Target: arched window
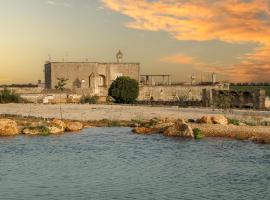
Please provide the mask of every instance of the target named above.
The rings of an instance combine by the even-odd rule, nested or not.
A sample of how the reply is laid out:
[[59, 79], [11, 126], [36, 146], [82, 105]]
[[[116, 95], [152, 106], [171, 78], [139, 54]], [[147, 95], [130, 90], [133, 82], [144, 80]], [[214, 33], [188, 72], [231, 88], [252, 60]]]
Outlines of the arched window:
[[98, 84], [100, 87], [104, 87], [106, 84], [106, 80], [104, 75], [99, 75], [99, 79], [98, 82], [99, 80]]

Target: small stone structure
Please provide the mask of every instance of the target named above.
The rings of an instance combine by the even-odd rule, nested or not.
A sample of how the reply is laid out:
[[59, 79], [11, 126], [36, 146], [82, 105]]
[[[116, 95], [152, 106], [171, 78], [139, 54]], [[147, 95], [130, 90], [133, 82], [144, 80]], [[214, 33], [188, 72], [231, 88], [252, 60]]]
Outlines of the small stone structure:
[[48, 91], [54, 89], [58, 82], [57, 78], [63, 78], [68, 79], [67, 82], [66, 89], [72, 90], [76, 93], [91, 95], [103, 96], [107, 96], [108, 89], [113, 81], [118, 77], [123, 76], [127, 76], [139, 81], [140, 63], [122, 63], [123, 55], [121, 51], [120, 51], [116, 54], [117, 62], [111, 63], [87, 62], [47, 62], [45, 65], [45, 87]]
[[202, 98], [204, 108], [205, 107], [210, 107], [216, 105], [217, 101], [228, 101], [229, 107], [234, 108], [240, 108], [240, 109], [244, 108], [265, 109], [266, 107], [265, 103], [266, 101], [266, 94], [265, 90], [260, 90], [262, 89], [251, 91], [237, 91], [227, 90], [203, 89], [203, 93]]

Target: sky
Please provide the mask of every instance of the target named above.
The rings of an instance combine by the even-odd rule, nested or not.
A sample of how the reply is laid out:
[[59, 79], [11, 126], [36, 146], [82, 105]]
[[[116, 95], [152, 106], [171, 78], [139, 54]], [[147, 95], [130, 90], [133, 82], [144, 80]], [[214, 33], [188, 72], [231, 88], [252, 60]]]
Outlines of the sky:
[[0, 0], [0, 84], [19, 83], [36, 83], [38, 79], [44, 80], [43, 70], [45, 61], [77, 61], [112, 62], [116, 60], [115, 55], [119, 49], [124, 53], [124, 62], [141, 62], [141, 74], [171, 74], [174, 82], [188, 81], [193, 74], [204, 81], [208, 80], [212, 72], [217, 72], [219, 80], [228, 80], [232, 82], [270, 82], [270, 0], [120, 0]]

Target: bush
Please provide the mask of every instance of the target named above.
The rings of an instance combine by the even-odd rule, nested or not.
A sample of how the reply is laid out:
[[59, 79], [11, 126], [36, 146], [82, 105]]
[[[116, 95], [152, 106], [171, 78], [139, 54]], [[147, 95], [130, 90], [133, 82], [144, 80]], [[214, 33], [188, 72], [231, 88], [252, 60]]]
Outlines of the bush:
[[203, 133], [199, 128], [195, 128], [194, 130], [193, 128], [194, 138], [197, 139], [201, 139], [205, 137]]
[[84, 104], [88, 104], [86, 103], [91, 104], [97, 104], [98, 102], [98, 96], [92, 96], [86, 95], [88, 96], [82, 96], [80, 100], [80, 103]]
[[139, 85], [137, 81], [128, 77], [118, 77], [111, 85], [109, 89], [109, 96], [110, 96], [114, 99], [116, 103], [128, 103], [126, 104], [134, 103], [137, 98], [139, 94]]
[[15, 92], [11, 91], [6, 88], [4, 88], [4, 90], [0, 92], [0, 103], [18, 103], [22, 102], [22, 98], [17, 94]]
[[229, 124], [232, 124], [238, 126], [240, 125], [240, 121], [235, 119], [228, 119]]

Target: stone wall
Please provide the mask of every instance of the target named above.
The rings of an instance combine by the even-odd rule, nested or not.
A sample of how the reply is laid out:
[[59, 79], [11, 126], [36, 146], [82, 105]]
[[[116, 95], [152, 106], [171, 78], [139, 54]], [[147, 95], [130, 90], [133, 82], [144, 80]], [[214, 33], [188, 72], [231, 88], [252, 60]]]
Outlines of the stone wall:
[[138, 99], [140, 101], [145, 101], [149, 100], [156, 101], [174, 101], [185, 100], [189, 101], [191, 100], [198, 101], [202, 100], [202, 93], [203, 89], [215, 89], [228, 90], [229, 86], [226, 84], [218, 84], [214, 85], [208, 85], [204, 86], [198, 85], [174, 85], [154, 86], [141, 86], [140, 89], [140, 93]]
[[[13, 91], [18, 94], [38, 94], [42, 93], [42, 92], [44, 89], [40, 87], [7, 87], [7, 89]], [[4, 90], [4, 88], [0, 88], [0, 91]]]
[[257, 89], [259, 90], [249, 91], [238, 91], [228, 90], [230, 91], [219, 90], [211, 89], [213, 90], [204, 89], [203, 92], [203, 106], [206, 107], [212, 107], [210, 106], [218, 107], [218, 104], [227, 104], [226, 106], [230, 108], [246, 108], [261, 109], [265, 109], [266, 107], [266, 94], [265, 90]]

